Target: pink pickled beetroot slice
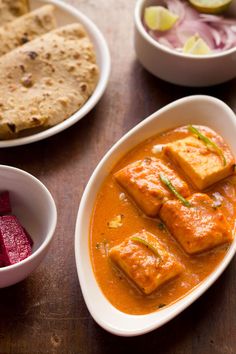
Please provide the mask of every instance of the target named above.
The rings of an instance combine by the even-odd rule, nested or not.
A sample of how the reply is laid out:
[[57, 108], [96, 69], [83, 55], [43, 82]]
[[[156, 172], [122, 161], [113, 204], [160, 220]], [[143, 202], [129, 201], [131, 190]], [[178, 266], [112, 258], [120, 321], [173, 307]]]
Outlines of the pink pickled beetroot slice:
[[0, 245], [0, 267], [4, 267], [5, 265], [5, 256], [4, 258], [1, 242]]
[[23, 229], [27, 237], [30, 244], [31, 248], [33, 247], [33, 241], [30, 235], [24, 227], [23, 228]]
[[2, 255], [4, 260], [5, 266], [11, 265], [19, 262], [31, 255], [32, 252], [30, 242], [23, 228], [19, 222], [16, 216], [10, 215], [6, 215], [4, 216], [0, 216], [0, 240]]
[[5, 265], [5, 258], [3, 254], [2, 253], [2, 248], [0, 243], [0, 267], [4, 267]]
[[2, 255], [0, 255], [0, 268], [4, 267], [5, 265], [5, 257]]
[[12, 210], [11, 209], [10, 199], [9, 192], [7, 191], [0, 193], [0, 214], [4, 215], [5, 214], [11, 213]]

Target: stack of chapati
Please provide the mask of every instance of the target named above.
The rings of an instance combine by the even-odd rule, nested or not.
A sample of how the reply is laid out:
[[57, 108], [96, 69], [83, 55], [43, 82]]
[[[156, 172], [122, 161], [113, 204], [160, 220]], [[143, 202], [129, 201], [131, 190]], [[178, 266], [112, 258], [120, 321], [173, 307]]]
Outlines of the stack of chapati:
[[50, 5], [46, 5], [32, 12], [26, 14], [0, 27], [0, 56], [34, 39], [39, 36], [56, 28], [56, 22], [54, 14], [54, 7]]
[[29, 10], [29, 7], [28, 0], [0, 0], [0, 24], [3, 24], [9, 22], [13, 20], [19, 16], [26, 14]]
[[[46, 5], [13, 20], [0, 28], [0, 139], [8, 139], [17, 137], [21, 131], [26, 132], [36, 128], [48, 128], [68, 118], [82, 106], [94, 91], [98, 80], [98, 69], [93, 45], [82, 25], [77, 23], [54, 29], [56, 25], [54, 14], [54, 6]], [[12, 3], [27, 4], [22, 0], [16, 1], [12, 0]], [[10, 1], [2, 1], [2, 3], [10, 3]]]

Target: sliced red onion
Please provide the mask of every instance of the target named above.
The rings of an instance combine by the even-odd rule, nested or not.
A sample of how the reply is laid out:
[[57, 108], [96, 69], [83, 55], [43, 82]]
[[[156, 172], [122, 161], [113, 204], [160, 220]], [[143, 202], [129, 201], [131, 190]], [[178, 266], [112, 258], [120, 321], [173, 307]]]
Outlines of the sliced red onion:
[[213, 37], [215, 43], [214, 48], [215, 50], [215, 48], [220, 46], [221, 42], [222, 39], [220, 34], [219, 31], [218, 32], [215, 28], [211, 27], [210, 29], [212, 37]]
[[198, 21], [184, 21], [180, 26], [176, 28], [176, 35], [178, 36], [179, 40], [182, 45], [183, 46], [185, 42], [186, 42], [188, 38], [194, 35], [199, 35], [207, 44], [210, 48], [212, 51], [215, 47], [215, 43], [214, 38], [210, 29], [207, 25]]
[[221, 16], [214, 15], [208, 14], [199, 14], [199, 17], [201, 21], [205, 22], [212, 23], [216, 22], [220, 24], [226, 24], [230, 26], [231, 25], [236, 25], [236, 20], [234, 19], [229, 18], [225, 18]]
[[180, 17], [172, 29], [164, 32], [147, 30], [153, 38], [159, 41], [159, 43], [170, 48], [176, 49], [177, 51], [181, 51], [185, 43], [191, 36], [196, 35], [202, 38], [213, 52], [219, 52], [223, 50], [227, 50], [236, 46], [236, 20], [234, 19], [216, 15], [200, 13], [189, 5], [188, 2], [180, 0], [163, 0], [162, 3], [173, 13]]
[[224, 25], [223, 24], [222, 29], [225, 33], [225, 39], [223, 43], [224, 44], [222, 48], [224, 50], [230, 49], [236, 45], [236, 40], [235, 35], [232, 31], [230, 27], [226, 25]]
[[183, 2], [176, 0], [165, 0], [164, 3], [165, 6], [173, 13], [179, 16], [178, 22], [181, 22], [185, 17], [186, 10], [185, 12], [185, 6]]
[[221, 22], [221, 17], [219, 16], [214, 15], [210, 14], [199, 14], [199, 17], [200, 21], [209, 22]]
[[160, 44], [161, 44], [172, 49], [176, 48], [172, 45], [172, 44], [167, 38], [161, 37], [162, 38], [158, 38], [160, 39], [158, 40]]

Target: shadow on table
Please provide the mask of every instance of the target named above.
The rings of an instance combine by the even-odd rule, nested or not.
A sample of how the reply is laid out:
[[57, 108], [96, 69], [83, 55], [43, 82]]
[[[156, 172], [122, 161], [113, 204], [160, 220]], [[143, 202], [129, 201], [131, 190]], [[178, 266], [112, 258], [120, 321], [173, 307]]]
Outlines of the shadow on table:
[[[14, 333], [15, 341], [19, 335], [20, 336], [21, 332], [25, 329], [23, 324], [28, 310], [29, 304], [32, 300], [30, 297], [30, 286], [28, 286], [30, 282], [26, 280], [7, 288], [0, 289], [0, 343], [2, 338], [7, 337], [7, 334]], [[30, 325], [30, 320], [28, 320], [28, 325]]]
[[[232, 310], [232, 305], [227, 307], [230, 299], [229, 284], [229, 278], [234, 275], [232, 263], [230, 267], [207, 293], [177, 317], [162, 327], [154, 331], [139, 337], [127, 338], [119, 337], [109, 334], [99, 327], [94, 325], [93, 337], [97, 339], [93, 341], [93, 348], [90, 353], [110, 354], [112, 349], [112, 354], [124, 353], [147, 354], [155, 353], [162, 354], [182, 354], [199, 353], [203, 354], [220, 353], [233, 353], [235, 348], [234, 338], [231, 325], [235, 317], [230, 310]], [[223, 344], [226, 338], [222, 340], [221, 333], [226, 333], [228, 326], [229, 328], [227, 342], [228, 351], [226, 351]]]
[[[133, 88], [133, 92], [130, 93], [130, 104], [126, 112], [126, 117], [134, 116], [129, 122], [133, 126], [143, 119], [150, 115], [152, 113], [169, 103], [180, 98], [192, 95], [199, 95], [197, 94], [210, 95], [219, 98], [229, 105], [234, 110], [236, 110], [236, 104], [234, 92], [236, 91], [236, 79], [230, 81], [226, 83], [214, 86], [202, 88], [186, 87], [176, 85], [168, 83], [156, 77], [143, 68], [139, 62], [136, 60], [130, 65], [129, 86]], [[135, 108], [133, 103], [135, 100]]]

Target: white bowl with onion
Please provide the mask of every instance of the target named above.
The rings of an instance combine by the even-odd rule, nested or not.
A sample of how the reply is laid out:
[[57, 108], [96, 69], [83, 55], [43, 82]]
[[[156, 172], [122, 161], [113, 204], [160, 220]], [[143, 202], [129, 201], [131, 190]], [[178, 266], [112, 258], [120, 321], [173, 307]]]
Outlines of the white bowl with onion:
[[[236, 76], [236, 46], [231, 47], [225, 43], [225, 49], [212, 51], [208, 54], [200, 55], [196, 55], [182, 52], [162, 44], [151, 36], [148, 32], [143, 22], [143, 18], [145, 9], [150, 6], [160, 6], [165, 3], [160, 0], [138, 0], [135, 9], [135, 48], [137, 56], [141, 64], [150, 72], [156, 76], [168, 82], [180, 85], [197, 87], [214, 85], [222, 83], [232, 79]], [[232, 1], [226, 15], [231, 18], [236, 18], [236, 1]], [[227, 43], [231, 40], [233, 35], [236, 39], [236, 28], [234, 28], [235, 32], [229, 33], [229, 38], [226, 38]]]

